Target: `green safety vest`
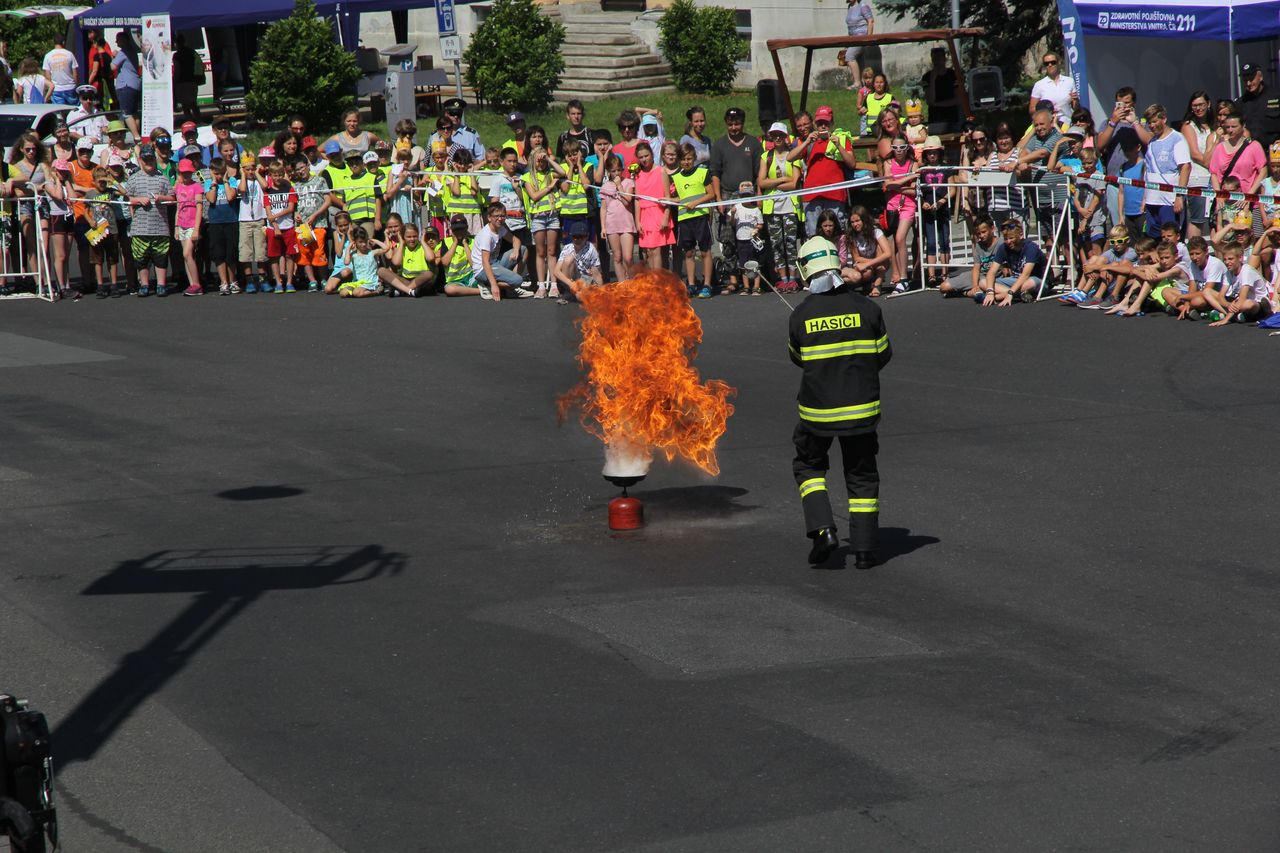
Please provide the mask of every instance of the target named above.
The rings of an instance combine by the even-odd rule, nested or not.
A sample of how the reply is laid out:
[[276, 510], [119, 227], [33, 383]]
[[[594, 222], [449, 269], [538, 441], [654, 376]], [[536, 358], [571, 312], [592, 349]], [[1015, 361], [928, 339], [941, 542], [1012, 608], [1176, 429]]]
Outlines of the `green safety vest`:
[[[797, 167], [795, 163], [787, 160], [785, 153], [779, 157], [777, 150], [762, 152], [761, 163], [766, 164], [766, 177], [771, 178], [790, 177]], [[798, 202], [800, 196], [791, 196], [792, 211], [800, 222], [804, 221], [803, 205]], [[772, 215], [774, 211], [775, 201], [767, 198], [761, 202], [761, 213], [766, 216]], [[780, 191], [778, 189], [762, 191], [763, 195], [770, 196]], [[772, 164], [768, 161], [772, 154]]]
[[377, 183], [375, 176], [367, 170], [358, 177], [347, 174], [344, 182], [337, 185], [342, 189], [346, 211], [353, 222], [372, 220], [375, 216], [376, 211], [375, 194]]
[[402, 274], [408, 276], [415, 276], [427, 270], [429, 266], [425, 257], [425, 244], [419, 243], [417, 249], [410, 249], [406, 246], [403, 250], [400, 268]]
[[328, 176], [332, 187], [342, 187], [350, 177], [350, 170], [344, 165], [340, 167], [336, 167], [331, 164], [325, 167], [323, 174]]
[[561, 215], [572, 217], [587, 217], [590, 211], [587, 192], [584, 184], [568, 179], [567, 183], [568, 189], [559, 195], [558, 208]]
[[434, 184], [438, 190], [435, 195], [425, 194], [425, 202], [432, 217], [440, 217], [444, 215], [448, 190], [447, 185], [448, 177], [444, 176], [433, 177], [433, 173], [440, 171], [433, 166], [426, 169], [426, 177], [429, 185]]
[[[700, 166], [695, 168], [692, 174], [687, 176], [679, 171], [671, 176], [672, 182], [676, 189], [678, 199], [682, 204], [688, 200], [703, 196], [707, 194], [708, 171], [706, 167]], [[684, 221], [695, 218], [709, 215], [709, 211], [704, 208], [695, 208], [690, 210], [680, 206], [677, 221]]]
[[[470, 282], [473, 274], [470, 256], [469, 245], [464, 242], [454, 254], [446, 270], [446, 281], [451, 283]], [[447, 237], [443, 240], [444, 250], [442, 254], [446, 254], [458, 245], [457, 238]]]
[[478, 215], [482, 213], [481, 205], [477, 195], [477, 185], [474, 177], [466, 176], [458, 176], [460, 194], [456, 196], [452, 193], [449, 183], [445, 184], [443, 194], [445, 210], [449, 216], [456, 214], [469, 214]]
[[[555, 192], [545, 195], [535, 203], [526, 190], [526, 209], [529, 214], [533, 215], [553, 212], [556, 208]], [[548, 171], [546, 175], [546, 182], [539, 181], [539, 172], [530, 171], [527, 176], [530, 180], [535, 190], [542, 190], [547, 186], [553, 184], [556, 179], [554, 174]]]

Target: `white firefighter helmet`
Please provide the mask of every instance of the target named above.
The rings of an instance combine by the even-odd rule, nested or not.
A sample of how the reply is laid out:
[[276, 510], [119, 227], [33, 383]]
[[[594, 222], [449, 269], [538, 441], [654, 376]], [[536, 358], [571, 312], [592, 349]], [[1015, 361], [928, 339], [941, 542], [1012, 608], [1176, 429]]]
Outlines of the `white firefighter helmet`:
[[838, 252], [835, 245], [829, 240], [821, 236], [814, 236], [799, 248], [797, 264], [801, 275], [808, 285], [811, 293], [823, 292], [840, 286], [843, 282], [839, 273], [840, 266]]

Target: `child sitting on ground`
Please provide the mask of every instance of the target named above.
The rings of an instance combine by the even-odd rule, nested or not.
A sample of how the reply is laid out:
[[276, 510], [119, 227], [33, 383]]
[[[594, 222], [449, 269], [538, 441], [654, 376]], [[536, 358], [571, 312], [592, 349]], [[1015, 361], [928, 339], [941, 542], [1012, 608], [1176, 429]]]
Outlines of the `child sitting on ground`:
[[974, 224], [974, 255], [975, 261], [972, 267], [969, 285], [967, 289], [950, 278], [944, 278], [938, 287], [944, 297], [967, 296], [971, 298], [980, 292], [981, 284], [986, 278], [1000, 244], [993, 220], [988, 214], [983, 213], [976, 217]]
[[590, 229], [586, 222], [573, 222], [568, 229], [569, 244], [564, 246], [554, 267], [554, 274], [557, 282], [564, 285], [560, 290], [563, 295], [558, 300], [560, 304], [567, 304], [573, 297], [572, 285], [576, 281], [594, 285], [603, 285], [600, 257], [596, 248], [590, 240]]
[[364, 229], [356, 228], [344, 252], [344, 263], [351, 267], [352, 279], [340, 285], [338, 291], [341, 297], [350, 297], [359, 298], [379, 295], [383, 291], [378, 279], [377, 259], [382, 253], [382, 249], [374, 249], [371, 245], [371, 241]]
[[1041, 288], [1048, 261], [1042, 250], [1032, 241], [1026, 238], [1024, 226], [1020, 218], [1012, 217], [1002, 224], [1002, 234], [1004, 241], [997, 249], [983, 288], [974, 298], [980, 299], [983, 306], [1009, 307], [1015, 300], [1034, 302]]
[[1177, 243], [1164, 240], [1157, 248], [1158, 267], [1156, 274], [1161, 277], [1152, 285], [1150, 299], [1162, 308], [1170, 316], [1181, 317], [1189, 310], [1188, 297], [1192, 284], [1192, 275], [1178, 258]]
[[1125, 226], [1117, 225], [1111, 229], [1108, 238], [1108, 247], [1102, 254], [1090, 259], [1086, 264], [1080, 287], [1071, 293], [1059, 297], [1059, 301], [1088, 309], [1109, 309], [1118, 301], [1126, 283], [1129, 274], [1120, 270], [1130, 270], [1138, 261], [1138, 254], [1130, 245], [1129, 233]]
[[1227, 274], [1226, 266], [1220, 259], [1210, 255], [1207, 240], [1197, 236], [1186, 241], [1190, 260], [1183, 266], [1189, 275], [1191, 285], [1186, 299], [1180, 306], [1179, 319], [1200, 319], [1201, 312], [1213, 310], [1204, 291], [1214, 290], [1216, 295], [1221, 294]]
[[1152, 285], [1159, 280], [1159, 260], [1157, 256], [1158, 244], [1154, 238], [1144, 236], [1137, 241], [1134, 248], [1138, 256], [1137, 262], [1127, 265], [1123, 263], [1115, 265], [1116, 270], [1122, 271], [1128, 276], [1129, 280], [1122, 299], [1104, 313], [1126, 316], [1140, 316], [1144, 315], [1143, 304], [1150, 293]]
[[353, 274], [349, 259], [349, 250], [351, 239], [352, 222], [349, 215], [344, 211], [339, 211], [333, 218], [334, 229], [333, 240], [333, 251], [334, 261], [330, 274], [324, 285], [324, 293], [331, 294], [337, 292], [342, 284], [351, 280]]
[[[420, 239], [418, 227], [412, 221], [401, 226], [401, 239], [385, 244], [374, 241], [370, 244], [383, 252], [386, 265], [376, 271], [378, 280], [388, 287], [388, 296], [402, 295], [415, 298], [434, 281], [433, 267], [437, 259], [431, 248]], [[437, 241], [440, 234], [430, 225], [427, 229], [429, 241]]]
[[1233, 322], [1243, 322], [1263, 319], [1272, 313], [1272, 285], [1254, 268], [1245, 263], [1242, 249], [1237, 245], [1228, 245], [1222, 248], [1221, 255], [1227, 270], [1223, 294], [1209, 290], [1203, 291], [1207, 302], [1224, 316], [1209, 326], [1221, 326]]
[[472, 239], [467, 215], [455, 213], [450, 220], [451, 236], [444, 239], [438, 260], [444, 271], [444, 285], [441, 291], [447, 296], [462, 296], [479, 295], [485, 298], [492, 298], [487, 289], [479, 286], [475, 279], [471, 264]]

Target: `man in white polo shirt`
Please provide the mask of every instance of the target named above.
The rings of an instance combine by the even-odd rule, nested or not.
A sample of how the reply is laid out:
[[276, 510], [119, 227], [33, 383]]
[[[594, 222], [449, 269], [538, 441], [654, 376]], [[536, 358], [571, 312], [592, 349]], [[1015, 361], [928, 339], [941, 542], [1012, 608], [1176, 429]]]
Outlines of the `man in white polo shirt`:
[[1079, 99], [1074, 80], [1071, 76], [1062, 74], [1061, 63], [1057, 55], [1051, 52], [1045, 54], [1042, 60], [1047, 74], [1034, 84], [1029, 101], [1029, 112], [1034, 114], [1036, 105], [1041, 100], [1051, 101], [1054, 105], [1055, 120], [1060, 125], [1070, 124], [1073, 110], [1079, 106]]

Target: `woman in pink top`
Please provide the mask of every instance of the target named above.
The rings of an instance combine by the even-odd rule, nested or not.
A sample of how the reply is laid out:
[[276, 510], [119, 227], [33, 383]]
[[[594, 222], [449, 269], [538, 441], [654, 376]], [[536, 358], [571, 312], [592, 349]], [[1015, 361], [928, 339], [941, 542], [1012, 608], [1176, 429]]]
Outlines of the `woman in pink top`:
[[635, 191], [637, 195], [639, 242], [647, 264], [652, 269], [660, 269], [663, 265], [663, 248], [675, 244], [674, 230], [672, 226], [672, 206], [652, 199], [666, 199], [670, 197], [670, 179], [662, 168], [655, 165], [652, 148], [647, 142], [641, 141], [636, 146], [637, 168], [635, 172]]
[[635, 182], [626, 177], [622, 160], [616, 155], [610, 155], [606, 161], [607, 180], [602, 184], [600, 191], [601, 211], [601, 231], [606, 237], [615, 272], [619, 281], [630, 277], [630, 266], [634, 252], [636, 223], [633, 211]]
[[[1224, 137], [1213, 149], [1209, 164], [1210, 178], [1214, 190], [1220, 190], [1223, 179], [1229, 175], [1237, 177], [1242, 188], [1248, 191], [1267, 168], [1267, 154], [1259, 143], [1244, 136], [1245, 129], [1243, 119], [1238, 112], [1232, 112], [1223, 119], [1219, 128]], [[1254, 205], [1255, 232], [1261, 234], [1261, 209]]]

